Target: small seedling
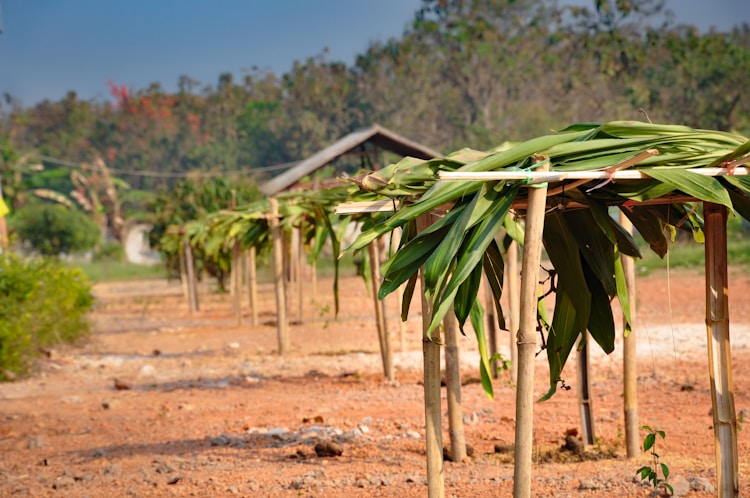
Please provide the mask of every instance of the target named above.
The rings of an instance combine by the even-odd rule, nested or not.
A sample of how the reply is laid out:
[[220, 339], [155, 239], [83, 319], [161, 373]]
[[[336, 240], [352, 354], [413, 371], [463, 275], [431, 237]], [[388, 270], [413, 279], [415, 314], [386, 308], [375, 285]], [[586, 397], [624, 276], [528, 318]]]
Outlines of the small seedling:
[[[643, 441], [643, 448], [644, 452], [651, 453], [653, 460], [653, 466], [643, 466], [636, 471], [636, 475], [640, 476], [642, 480], [648, 480], [653, 486], [655, 490], [661, 488], [669, 492], [670, 496], [674, 494], [673, 488], [667, 481], [670, 473], [667, 465], [659, 461], [659, 456], [656, 452], [656, 439], [657, 435], [665, 440], [665, 432], [661, 430], [653, 430], [650, 426], [644, 425], [640, 428], [648, 432]], [[659, 478], [659, 469], [664, 477]]]

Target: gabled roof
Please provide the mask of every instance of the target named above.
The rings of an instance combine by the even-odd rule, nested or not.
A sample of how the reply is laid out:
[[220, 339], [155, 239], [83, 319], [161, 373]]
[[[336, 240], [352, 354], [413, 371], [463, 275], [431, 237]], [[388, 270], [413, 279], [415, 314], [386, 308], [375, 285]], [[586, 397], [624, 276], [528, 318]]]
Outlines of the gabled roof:
[[426, 160], [443, 156], [439, 152], [401, 136], [378, 125], [374, 125], [370, 127], [350, 133], [331, 145], [319, 151], [292, 168], [268, 181], [260, 187], [261, 192], [267, 196], [274, 195], [291, 187], [303, 178], [363, 144], [369, 142], [381, 148], [403, 156], [410, 156]]

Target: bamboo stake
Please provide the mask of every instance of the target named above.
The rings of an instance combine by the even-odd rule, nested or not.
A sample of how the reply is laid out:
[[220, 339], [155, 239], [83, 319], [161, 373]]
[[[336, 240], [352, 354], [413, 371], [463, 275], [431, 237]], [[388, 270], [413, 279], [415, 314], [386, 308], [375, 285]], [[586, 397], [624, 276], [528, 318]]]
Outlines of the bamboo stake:
[[459, 352], [457, 338], [457, 324], [452, 305], [443, 322], [445, 333], [445, 363], [447, 400], [451, 459], [455, 462], [462, 462], [467, 457], [467, 453], [461, 401], [461, 381]]
[[584, 444], [590, 445], [594, 445], [594, 412], [593, 403], [591, 397], [590, 360], [590, 350], [587, 337], [588, 333], [585, 331], [580, 339], [579, 347], [577, 350], [577, 379], [579, 387], [578, 392], [578, 399], [581, 418], [582, 436]]
[[283, 355], [289, 352], [289, 334], [286, 304], [286, 290], [284, 270], [284, 259], [282, 244], [282, 234], [278, 218], [278, 201], [273, 198], [269, 198], [270, 208], [270, 217], [269, 221], [273, 243], [273, 254], [274, 276], [277, 311], [278, 354]]
[[[518, 347], [518, 377], [516, 399], [515, 454], [514, 469], [514, 498], [531, 498], [531, 480], [533, 433], [534, 378], [536, 339], [537, 293], [541, 258], [547, 184], [540, 184], [539, 188], [533, 187], [529, 190], [522, 263], [520, 298], [520, 319], [517, 343]], [[548, 157], [534, 155], [534, 162], [544, 162]], [[548, 162], [538, 168], [542, 169], [550, 167]]]
[[511, 382], [516, 385], [518, 374], [518, 359], [517, 336], [520, 317], [520, 302], [518, 256], [518, 243], [514, 241], [509, 246], [507, 252], [506, 270], [509, 307], [509, 315], [508, 326], [510, 333], [511, 369]]
[[[440, 381], [440, 360], [439, 329], [434, 332], [432, 339], [426, 334], [432, 315], [432, 306], [425, 293], [423, 267], [420, 274], [422, 309], [423, 337], [423, 383], [425, 410], [425, 428], [428, 492], [428, 498], [445, 498], [444, 469], [442, 450], [441, 386]], [[417, 230], [421, 232], [433, 223], [432, 215], [428, 214], [417, 219]]]
[[734, 400], [731, 359], [729, 327], [727, 258], [726, 240], [727, 207], [704, 201], [706, 300], [706, 318], [708, 341], [709, 375], [710, 373], [716, 455], [718, 494], [720, 498], [739, 497], [737, 433], [737, 423]]
[[188, 288], [188, 281], [186, 259], [186, 255], [184, 250], [178, 252], [180, 272], [180, 279], [183, 296], [186, 300], [190, 307], [190, 296]]
[[311, 280], [312, 290], [311, 294], [313, 299], [313, 303], [317, 295], [317, 261], [314, 261], [311, 265]]
[[240, 242], [238, 239], [234, 244], [232, 250], [231, 284], [233, 308], [237, 326], [240, 326], [242, 321], [242, 307], [241, 303], [242, 293], [242, 261], [241, 257], [242, 255]]
[[256, 247], [251, 247], [247, 254], [247, 279], [249, 290], [249, 303], [251, 310], [251, 326], [258, 326], [258, 310], [257, 287], [257, 274], [256, 251]]
[[[384, 343], [386, 347], [388, 361], [392, 379], [389, 377], [389, 382], [395, 381], [395, 373], [393, 370], [393, 349], [391, 340], [391, 336], [388, 325], [389, 320], [388, 315], [388, 310], [386, 304], [386, 300], [384, 299], [379, 302], [383, 319], [382, 322], [384, 337]], [[380, 268], [382, 260], [386, 258], [384, 243], [382, 239], [376, 241], [376, 246], [378, 257], [378, 282], [382, 281], [382, 276], [380, 273]]]
[[[628, 458], [637, 458], [640, 454], [639, 430], [637, 388], [637, 378], [636, 323], [636, 304], [635, 271], [634, 258], [622, 254], [621, 257], [629, 300], [631, 332], [623, 338], [623, 368], [624, 390], [624, 410], [626, 449]], [[619, 220], [620, 224], [627, 232], [632, 234], [633, 230], [632, 222], [620, 211]], [[625, 321], [623, 316], [623, 329], [625, 329]]]
[[184, 245], [184, 253], [185, 253], [188, 282], [189, 308], [191, 313], [199, 312], [199, 303], [196, 278], [192, 250], [189, 241], [185, 238]]
[[303, 321], [303, 304], [304, 292], [302, 271], [304, 267], [304, 260], [305, 256], [304, 251], [304, 243], [302, 235], [302, 228], [295, 228], [296, 238], [296, 258], [294, 259], [297, 290], [298, 319], [301, 324]]
[[377, 248], [377, 240], [368, 246], [368, 252], [370, 259], [370, 273], [372, 289], [372, 294], [375, 312], [378, 337], [385, 378], [390, 382], [394, 382], [394, 377], [392, 355], [389, 338], [386, 330], [382, 303], [378, 298], [378, 290], [381, 281], [379, 252]]

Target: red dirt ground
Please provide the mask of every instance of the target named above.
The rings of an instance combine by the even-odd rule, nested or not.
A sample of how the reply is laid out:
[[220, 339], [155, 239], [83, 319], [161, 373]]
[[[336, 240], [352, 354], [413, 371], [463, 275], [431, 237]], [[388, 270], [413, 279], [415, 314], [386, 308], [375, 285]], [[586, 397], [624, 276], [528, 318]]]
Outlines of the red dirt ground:
[[[0, 386], [0, 496], [112, 496], [426, 497], [419, 313], [414, 311], [404, 330], [405, 352], [400, 352], [395, 302], [390, 316], [398, 381], [391, 386], [383, 380], [371, 304], [362, 281], [351, 276], [341, 281], [342, 308], [337, 319], [333, 317], [330, 281], [320, 281], [315, 295], [306, 283], [303, 322], [291, 325], [292, 352], [284, 358], [277, 355], [272, 287], [261, 286], [260, 325], [236, 324], [228, 295], [203, 295], [201, 312], [191, 315], [176, 283], [147, 282], [98, 285], [93, 338], [82, 347], [53, 350], [32, 378]], [[668, 436], [656, 448], [675, 476], [716, 486], [714, 448], [705, 341], [703, 278], [700, 272], [657, 272], [638, 279], [639, 395], [639, 422], [664, 430]], [[586, 449], [585, 459], [560, 450], [566, 430], [579, 427], [574, 363], [563, 373], [572, 390], [558, 392], [550, 401], [535, 405], [533, 496], [649, 496], [650, 488], [634, 479], [636, 468], [650, 463], [646, 456], [627, 461], [624, 449], [620, 343], [614, 355], [592, 354], [593, 386], [597, 445]], [[478, 384], [474, 340], [461, 338], [464, 387], [462, 395], [467, 442], [475, 449], [474, 457], [463, 463], [445, 463], [446, 497], [512, 496], [512, 457], [495, 451], [513, 443], [514, 390], [505, 377], [495, 381], [496, 399], [488, 400]], [[730, 289], [736, 407], [745, 419], [750, 407], [750, 307], [746, 306], [750, 277], [732, 270]], [[749, 430], [739, 431], [740, 479], [742, 494], [750, 494]], [[320, 440], [338, 441], [344, 453], [337, 457], [317, 457], [313, 446]], [[544, 354], [537, 359], [537, 395], [545, 393], [547, 384]], [[689, 496], [714, 496], [713, 492], [691, 491]], [[448, 442], [446, 417], [444, 421], [444, 444]]]

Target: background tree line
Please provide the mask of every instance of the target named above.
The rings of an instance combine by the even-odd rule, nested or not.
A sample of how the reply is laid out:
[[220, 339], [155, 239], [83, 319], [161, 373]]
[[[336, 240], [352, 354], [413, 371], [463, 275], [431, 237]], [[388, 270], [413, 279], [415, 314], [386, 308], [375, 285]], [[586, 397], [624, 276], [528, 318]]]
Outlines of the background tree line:
[[205, 85], [186, 76], [180, 77], [177, 92], [168, 92], [157, 82], [146, 88], [126, 88], [110, 82], [111, 101], [80, 100], [73, 90], [61, 101], [44, 101], [27, 108], [8, 94], [0, 104], [0, 165], [4, 187], [13, 187], [24, 152], [35, 151], [44, 166], [52, 166], [51, 157], [78, 164], [104, 161], [110, 174], [130, 187], [122, 200], [124, 212], [143, 210], [142, 193], [165, 191], [187, 173], [236, 175], [273, 174], [264, 168], [301, 160], [352, 130], [376, 123], [444, 152], [467, 146], [483, 150], [507, 140], [522, 140], [572, 123], [634, 118], [750, 133], [750, 93], [744, 90], [750, 70], [750, 27], [743, 25], [726, 32], [701, 32], [693, 26], [675, 26], [660, 0], [592, 0], [590, 7], [561, 7], [553, 0], [425, 0], [401, 38], [372, 43], [351, 65], [327, 60], [325, 53], [294, 64], [284, 75], [254, 69], [239, 80], [229, 73], [219, 75], [216, 85]]

